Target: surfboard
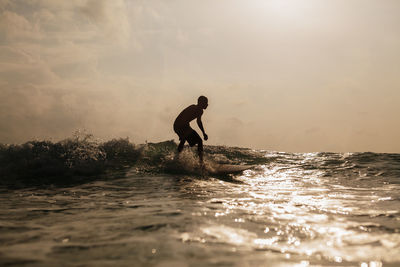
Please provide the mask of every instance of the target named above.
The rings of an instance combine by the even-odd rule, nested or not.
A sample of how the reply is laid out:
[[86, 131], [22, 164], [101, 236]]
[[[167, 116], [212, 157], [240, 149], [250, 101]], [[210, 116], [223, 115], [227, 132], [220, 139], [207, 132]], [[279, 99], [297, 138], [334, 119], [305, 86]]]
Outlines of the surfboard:
[[246, 170], [250, 169], [254, 167], [254, 165], [241, 165], [223, 164], [214, 164], [211, 166], [206, 167], [207, 172], [210, 174], [219, 175], [238, 174]]

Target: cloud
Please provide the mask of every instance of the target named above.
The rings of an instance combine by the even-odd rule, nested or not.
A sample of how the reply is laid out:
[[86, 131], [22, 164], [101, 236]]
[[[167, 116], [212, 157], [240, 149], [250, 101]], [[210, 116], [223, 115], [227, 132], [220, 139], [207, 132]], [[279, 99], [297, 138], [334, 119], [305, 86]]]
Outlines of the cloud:
[[24, 17], [16, 13], [11, 11], [6, 10], [1, 13], [0, 20], [0, 37], [3, 43], [12, 40], [17, 40], [32, 41], [38, 37], [38, 29], [33, 25]]
[[21, 1], [0, 1], [0, 90], [2, 96], [0, 100], [0, 142], [18, 142], [35, 137], [65, 137], [78, 128], [90, 127], [103, 129], [107, 127], [97, 118], [102, 117], [106, 122], [116, 118], [109, 115], [111, 107], [103, 109], [108, 103], [117, 101], [109, 91], [116, 84], [114, 80], [103, 77], [98, 69], [98, 61], [106, 55], [109, 49], [115, 49], [129, 38], [129, 27], [125, 13], [124, 1], [57, 1], [33, 0], [29, 2]]
[[[395, 115], [399, 113], [396, 70], [399, 62], [398, 43], [398, 9], [391, 4], [370, 13], [361, 10], [355, 13], [345, 4], [332, 4], [333, 10], [320, 5], [303, 21], [298, 20], [296, 25], [268, 16], [253, 4], [223, 1], [168, 1], [78, 0], [59, 1], [49, 0], [0, 0], [0, 142], [17, 142], [36, 137], [65, 137], [78, 128], [86, 128], [98, 136], [131, 136], [138, 142], [146, 140], [155, 141], [176, 138], [171, 130], [171, 124], [177, 114], [203, 94], [209, 97], [210, 105], [204, 115], [204, 125], [210, 137], [209, 143], [248, 146], [281, 150], [306, 150], [311, 147], [316, 150], [333, 147], [348, 150], [358, 138], [348, 130], [363, 127], [367, 130], [380, 127], [382, 139], [388, 140], [398, 132]], [[359, 144], [372, 150], [379, 143], [365, 139]], [[364, 26], [364, 22], [371, 19], [376, 25], [370, 29]], [[367, 111], [369, 116], [357, 115], [359, 111]], [[386, 148], [395, 147], [387, 140]], [[336, 20], [339, 13], [342, 20]]]
[[124, 0], [119, 0], [110, 1], [104, 0], [88, 0], [79, 10], [93, 23], [99, 27], [103, 28], [107, 38], [113, 38], [114, 42], [116, 37], [118, 41], [124, 44], [129, 40], [130, 34], [130, 25], [126, 11], [127, 8]]
[[1, 65], [0, 70], [7, 80], [14, 80], [31, 82], [33, 76], [42, 77], [37, 79], [42, 80], [47, 76], [50, 82], [54, 82], [54, 77], [58, 76], [62, 78], [81, 78], [93, 79], [98, 73], [98, 62], [111, 50], [117, 50], [119, 45], [126, 45], [130, 35], [130, 26], [128, 22], [124, 1], [87, 1], [83, 0], [63, 1], [32, 0], [31, 2], [17, 1], [0, 6], [3, 10], [0, 19], [0, 44], [2, 48], [0, 52]]

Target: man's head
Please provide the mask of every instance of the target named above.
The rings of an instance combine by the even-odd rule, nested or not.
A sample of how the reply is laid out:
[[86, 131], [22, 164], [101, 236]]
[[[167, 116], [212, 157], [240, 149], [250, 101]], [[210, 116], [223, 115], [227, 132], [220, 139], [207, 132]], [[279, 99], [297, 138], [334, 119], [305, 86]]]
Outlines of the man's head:
[[200, 96], [198, 99], [198, 107], [199, 105], [202, 109], [206, 109], [208, 105], [208, 101], [207, 97], [204, 96]]

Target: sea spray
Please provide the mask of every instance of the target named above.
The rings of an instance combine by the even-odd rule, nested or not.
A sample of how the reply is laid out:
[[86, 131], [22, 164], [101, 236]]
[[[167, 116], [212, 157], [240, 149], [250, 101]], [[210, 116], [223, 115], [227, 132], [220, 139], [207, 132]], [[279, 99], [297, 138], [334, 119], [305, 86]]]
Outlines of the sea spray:
[[21, 185], [63, 183], [83, 181], [89, 177], [103, 173], [106, 169], [123, 167], [131, 164], [136, 161], [139, 156], [140, 152], [128, 139], [115, 139], [105, 142], [100, 142], [94, 139], [93, 135], [89, 134], [75, 134], [74, 136], [57, 142], [47, 141], [30, 141], [23, 144], [0, 145], [0, 184], [15, 185]]
[[56, 142], [47, 140], [39, 141], [30, 141], [23, 144], [0, 145], [0, 184], [14, 186], [23, 186], [58, 184], [79, 183], [90, 181], [94, 179], [102, 179], [102, 175], [108, 171], [135, 168], [139, 173], [156, 174], [164, 173], [169, 174], [195, 174], [201, 176], [207, 175], [206, 169], [213, 169], [214, 163], [231, 164], [264, 164], [267, 160], [262, 152], [244, 148], [233, 148], [222, 146], [205, 146], [204, 168], [200, 167], [196, 147], [186, 147], [180, 155], [177, 154], [177, 144], [172, 140], [156, 143], [149, 143], [136, 145], [127, 138], [122, 138], [103, 141], [97, 139], [91, 134], [83, 132], [76, 132], [72, 137]]

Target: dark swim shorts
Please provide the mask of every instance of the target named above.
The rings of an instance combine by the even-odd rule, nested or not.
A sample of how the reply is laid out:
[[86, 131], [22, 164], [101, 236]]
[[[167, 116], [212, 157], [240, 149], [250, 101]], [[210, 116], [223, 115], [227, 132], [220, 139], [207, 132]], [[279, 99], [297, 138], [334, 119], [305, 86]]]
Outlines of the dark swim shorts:
[[185, 140], [189, 143], [190, 146], [194, 146], [195, 145], [201, 141], [201, 138], [196, 131], [192, 129], [189, 125], [184, 125], [186, 126], [180, 127], [174, 126], [174, 131], [178, 134], [180, 141]]
[[193, 146], [201, 141], [201, 137], [199, 135], [195, 130], [191, 130], [193, 131], [186, 137], [186, 139], [191, 147], [192, 146]]

